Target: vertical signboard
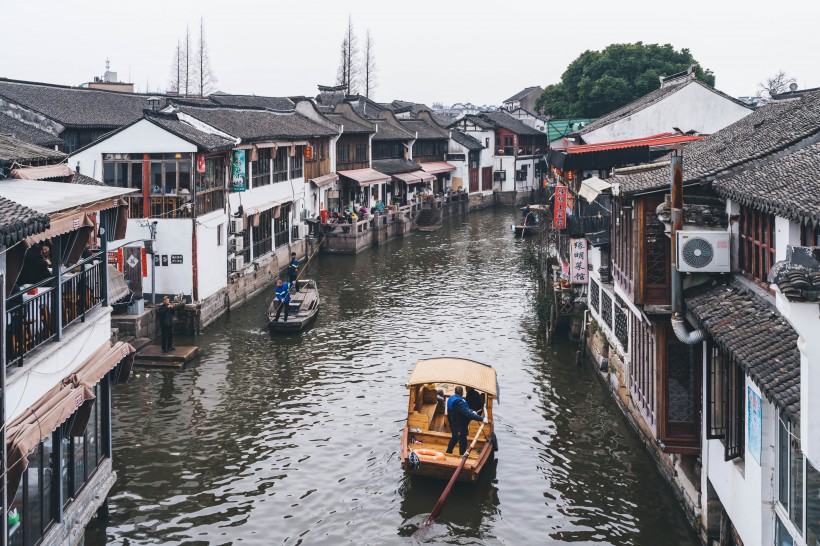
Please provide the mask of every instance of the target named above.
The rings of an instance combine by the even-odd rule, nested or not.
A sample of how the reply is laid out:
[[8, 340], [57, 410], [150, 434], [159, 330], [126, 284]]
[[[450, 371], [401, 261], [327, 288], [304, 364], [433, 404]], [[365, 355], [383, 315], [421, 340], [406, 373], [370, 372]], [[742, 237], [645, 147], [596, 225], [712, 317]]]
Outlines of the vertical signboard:
[[570, 278], [572, 284], [588, 284], [588, 278], [587, 240], [584, 238], [575, 239], [571, 237], [570, 242], [571, 257], [570, 255]]
[[554, 212], [553, 225], [553, 229], [566, 229], [566, 216], [567, 194], [567, 187], [559, 184], [555, 188], [553, 208]]
[[753, 391], [751, 387], [747, 387], [747, 407], [748, 409], [747, 422], [748, 451], [760, 465], [762, 446], [762, 402], [760, 396]]
[[232, 153], [232, 160], [231, 177], [232, 191], [237, 192], [244, 192], [246, 188], [245, 179], [245, 150], [234, 150]]
[[206, 168], [205, 155], [204, 153], [199, 153], [196, 155], [197, 167], [197, 172], [200, 173], [205, 173]]

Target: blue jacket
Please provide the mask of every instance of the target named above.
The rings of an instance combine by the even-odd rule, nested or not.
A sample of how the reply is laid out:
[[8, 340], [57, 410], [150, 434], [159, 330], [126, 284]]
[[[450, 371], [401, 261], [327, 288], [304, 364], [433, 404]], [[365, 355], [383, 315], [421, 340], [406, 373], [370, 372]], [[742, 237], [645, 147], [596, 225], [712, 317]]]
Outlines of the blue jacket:
[[286, 303], [290, 301], [289, 288], [289, 283], [283, 282], [282, 286], [277, 286], [275, 295], [277, 300], [286, 302]]
[[448, 418], [451, 431], [458, 431], [467, 430], [470, 420], [483, 421], [482, 417], [476, 413], [470, 410], [464, 398], [456, 395], [451, 395], [447, 401]]
[[299, 268], [300, 263], [298, 258], [293, 258], [290, 263], [289, 268], [290, 273], [297, 273]]

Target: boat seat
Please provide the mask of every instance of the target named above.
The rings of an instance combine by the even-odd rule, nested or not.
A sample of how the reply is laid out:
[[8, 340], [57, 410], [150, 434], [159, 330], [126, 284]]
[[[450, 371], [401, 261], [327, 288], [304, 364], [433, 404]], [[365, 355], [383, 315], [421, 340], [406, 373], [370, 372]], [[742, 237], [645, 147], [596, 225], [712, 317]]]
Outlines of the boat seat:
[[414, 411], [409, 414], [407, 422], [409, 428], [417, 428], [423, 431], [429, 431], [429, 417], [425, 414]]
[[[426, 403], [422, 405], [420, 413], [424, 414], [428, 416], [428, 423], [432, 421], [436, 411], [437, 403]], [[429, 429], [429, 423], [428, 426]]]

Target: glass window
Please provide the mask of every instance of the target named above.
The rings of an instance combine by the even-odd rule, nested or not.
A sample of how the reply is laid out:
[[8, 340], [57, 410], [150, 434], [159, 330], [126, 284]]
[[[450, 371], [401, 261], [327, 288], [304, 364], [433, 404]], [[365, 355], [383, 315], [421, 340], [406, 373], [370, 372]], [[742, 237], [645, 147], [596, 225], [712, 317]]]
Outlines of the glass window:
[[72, 495], [70, 481], [71, 476], [70, 473], [72, 469], [71, 460], [71, 448], [70, 437], [65, 433], [61, 438], [60, 454], [61, 462], [60, 470], [61, 472], [61, 496], [64, 505], [67, 504]]
[[130, 187], [141, 191], [143, 186], [143, 166], [142, 162], [134, 162], [130, 164], [131, 168], [130, 181]]
[[789, 503], [788, 485], [789, 473], [789, 433], [786, 422], [786, 417], [781, 413], [778, 425], [778, 499], [784, 507], [788, 507]]
[[54, 518], [52, 496], [54, 476], [54, 472], [53, 463], [54, 459], [53, 448], [53, 435], [47, 438], [43, 441], [42, 480], [42, 499], [43, 531], [46, 530]]
[[115, 163], [111, 162], [103, 162], [103, 181], [106, 185], [111, 186], [116, 186], [115, 167]]
[[73, 447], [73, 489], [75, 494], [81, 489], [85, 482], [86, 475], [85, 472], [85, 441], [84, 437], [72, 437]]
[[24, 488], [21, 484], [17, 491], [13, 500], [9, 507], [8, 536], [8, 546], [24, 546], [23, 537], [24, 533], [23, 528], [23, 516]]
[[115, 183], [117, 187], [125, 188], [129, 188], [129, 175], [130, 167], [129, 163], [125, 162], [116, 162], [116, 181]]
[[790, 534], [778, 516], [777, 520], [776, 539], [776, 546], [793, 546], [794, 542]]
[[820, 543], [820, 473], [807, 459], [806, 464], [806, 538], [808, 545], [815, 546]]
[[158, 162], [150, 162], [150, 176], [151, 194], [161, 194], [163, 185], [162, 168], [162, 163]]
[[[802, 530], [803, 528], [803, 455], [799, 445], [799, 439], [793, 439], [790, 460], [790, 476], [789, 515], [796, 528]], [[793, 427], [793, 434], [799, 431], [799, 427]]]
[[25, 509], [23, 516], [25, 521], [26, 541], [26, 545], [32, 545], [40, 538], [42, 521], [41, 505], [42, 501], [40, 488], [41, 484], [40, 478], [41, 466], [41, 459], [42, 455], [40, 445], [27, 457], [29, 464], [24, 482], [24, 487], [26, 496]]
[[166, 194], [177, 194], [177, 163], [172, 161], [173, 162], [165, 162], [165, 188], [164, 190]]
[[180, 193], [190, 193], [191, 187], [191, 164], [188, 162], [178, 162], [178, 188]]

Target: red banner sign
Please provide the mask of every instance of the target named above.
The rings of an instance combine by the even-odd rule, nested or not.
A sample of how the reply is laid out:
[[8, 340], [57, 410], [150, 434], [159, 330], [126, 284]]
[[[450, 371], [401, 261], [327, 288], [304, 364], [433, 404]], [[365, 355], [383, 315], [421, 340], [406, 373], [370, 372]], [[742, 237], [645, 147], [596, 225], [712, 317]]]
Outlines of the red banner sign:
[[553, 208], [554, 212], [553, 225], [553, 229], [566, 229], [566, 219], [567, 215], [566, 211], [567, 201], [567, 189], [565, 186], [558, 184], [555, 189]]
[[200, 153], [196, 155], [197, 165], [197, 172], [200, 173], [204, 173], [206, 169], [205, 162], [205, 154], [201, 153]]

